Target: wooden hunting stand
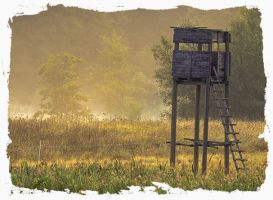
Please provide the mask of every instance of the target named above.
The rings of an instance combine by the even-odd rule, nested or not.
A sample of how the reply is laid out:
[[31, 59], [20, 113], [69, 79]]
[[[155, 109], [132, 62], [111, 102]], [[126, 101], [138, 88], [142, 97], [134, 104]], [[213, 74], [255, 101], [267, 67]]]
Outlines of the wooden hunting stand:
[[[196, 175], [198, 171], [199, 146], [203, 146], [202, 159], [202, 174], [206, 174], [207, 164], [207, 148], [224, 146], [224, 160], [225, 174], [229, 174], [229, 153], [231, 153], [237, 171], [242, 169], [245, 170], [245, 159], [243, 159], [242, 151], [239, 146], [240, 141], [236, 138], [238, 133], [234, 131], [235, 124], [232, 120], [230, 113], [229, 98], [230, 54], [229, 48], [230, 38], [230, 33], [224, 31], [212, 29], [208, 29], [204, 27], [185, 28], [173, 27], [174, 31], [173, 39], [174, 45], [172, 65], [173, 86], [172, 101], [171, 140], [166, 143], [170, 143], [170, 162], [171, 166], [175, 166], [176, 154], [176, 145], [194, 147], [194, 152], [193, 171]], [[179, 84], [196, 85], [195, 127], [193, 139], [185, 138], [186, 143], [176, 142], [176, 129], [177, 107], [177, 88]], [[224, 129], [224, 141], [208, 141], [208, 134], [209, 104], [210, 92], [212, 88], [214, 98]], [[203, 140], [199, 140], [199, 109], [201, 85], [204, 85], [205, 89], [204, 123], [203, 136]], [[194, 50], [185, 50], [186, 45], [194, 47], [198, 47]]]

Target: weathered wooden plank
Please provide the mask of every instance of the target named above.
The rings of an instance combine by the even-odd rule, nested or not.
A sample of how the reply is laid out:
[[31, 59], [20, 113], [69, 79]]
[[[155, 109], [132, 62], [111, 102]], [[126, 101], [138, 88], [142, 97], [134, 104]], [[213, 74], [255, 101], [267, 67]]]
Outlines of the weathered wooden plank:
[[[230, 147], [229, 145], [225, 145], [224, 148], [224, 162], [225, 170], [225, 174], [228, 174], [229, 172], [229, 153]], [[227, 81], [225, 84], [225, 89], [224, 94], [226, 99], [227, 98], [228, 100], [229, 96], [229, 84]], [[225, 133], [225, 140], [223, 141], [228, 142], [229, 142], [228, 136]], [[229, 121], [226, 117], [225, 122], [225, 123], [229, 123]], [[227, 126], [227, 131], [229, 131], [229, 126]], [[228, 106], [228, 101], [226, 102], [227, 104]]]
[[[199, 117], [199, 113], [200, 95], [201, 85], [197, 85], [196, 90], [196, 97], [195, 101], [196, 105], [195, 110], [195, 122], [194, 139], [194, 156], [193, 171], [195, 175], [196, 175], [198, 171], [199, 149], [198, 145], [199, 135], [199, 121], [200, 121]], [[199, 48], [200, 50], [200, 47]]]
[[224, 43], [225, 41], [225, 37], [224, 32], [220, 31], [213, 31], [212, 34], [212, 41], [215, 42]]
[[208, 67], [207, 69], [199, 66], [183, 67], [178, 67], [180, 66], [176, 67], [176, 65], [173, 69], [173, 72], [179, 74], [179, 73], [194, 72], [199, 73], [197, 72], [201, 73], [210, 72], [210, 70]]
[[218, 56], [217, 63], [217, 68], [219, 73], [222, 69], [223, 71], [225, 67], [225, 62], [224, 64], [225, 60], [225, 52], [218, 52], [217, 55]]
[[[215, 42], [222, 43], [231, 42], [230, 35], [228, 32], [215, 29], [208, 29], [188, 28], [183, 28], [173, 27], [174, 29], [174, 33], [173, 40], [174, 42], [193, 43], [210, 43], [210, 41]], [[230, 36], [228, 37], [227, 38], [227, 33]]]
[[192, 62], [196, 62], [200, 61], [200, 62], [209, 60], [210, 53], [208, 52], [191, 51], [177, 51], [173, 53], [173, 63], [188, 62], [186, 63]]
[[174, 29], [173, 42], [193, 43], [208, 43], [211, 41], [212, 37], [212, 33], [210, 30], [202, 29], [182, 29], [176, 28], [178, 29]]
[[207, 164], [207, 156], [208, 138], [208, 124], [209, 110], [209, 106], [210, 88], [210, 81], [208, 77], [206, 81], [205, 99], [204, 117], [204, 121], [203, 136], [203, 143], [202, 166], [202, 173], [203, 175], [206, 174]]
[[224, 78], [225, 74], [224, 71], [225, 73], [225, 68], [226, 56], [226, 52], [221, 51], [219, 52], [212, 52], [212, 66], [215, 66], [218, 74], [219, 78]]
[[230, 35], [228, 32], [224, 31], [212, 31], [212, 42], [225, 43], [230, 43], [231, 41], [230, 37], [228, 39], [227, 34], [230, 36]]
[[[211, 52], [211, 65], [210, 62], [210, 52], [198, 51], [183, 51], [179, 50], [181, 51], [174, 51], [173, 56], [173, 63], [172, 61], [173, 66], [172, 70], [174, 78], [200, 78], [204, 77], [205, 78], [210, 76], [211, 74], [211, 66], [216, 66], [216, 69], [220, 78], [224, 78], [225, 74], [225, 67], [230, 65], [229, 64], [227, 60], [226, 62], [226, 60], [228, 56], [226, 56], [227, 53], [223, 51], [217, 52]], [[230, 54], [229, 52], [228, 55]]]
[[177, 84], [176, 80], [173, 80], [173, 84], [172, 99], [172, 111], [171, 128], [171, 138], [170, 155], [170, 164], [173, 168], [175, 166], [176, 156], [176, 128], [177, 110]]
[[230, 33], [226, 32], [225, 35], [226, 40], [225, 45], [225, 53], [226, 51], [225, 58], [225, 81], [227, 82], [229, 81], [230, 71], [230, 63], [229, 58], [230, 60], [229, 47], [229, 42], [227, 41], [230, 41]]
[[205, 70], [201, 71], [200, 70], [196, 71], [192, 70], [189, 69], [189, 70], [174, 71], [173, 74], [174, 77], [177, 78], [201, 78], [208, 77], [210, 76], [210, 72], [209, 70]]
[[173, 66], [172, 70], [174, 78], [196, 78], [209, 77], [210, 75], [210, 53], [208, 52], [194, 51], [174, 51], [173, 58]]

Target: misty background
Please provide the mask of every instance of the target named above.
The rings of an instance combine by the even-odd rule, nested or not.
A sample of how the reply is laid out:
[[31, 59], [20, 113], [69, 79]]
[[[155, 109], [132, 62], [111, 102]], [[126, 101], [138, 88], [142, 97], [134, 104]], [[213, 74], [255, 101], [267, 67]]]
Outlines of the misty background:
[[[231, 76], [231, 97], [232, 112], [235, 117], [254, 119], [263, 119], [265, 80], [262, 57], [262, 33], [260, 27], [260, 12], [256, 9], [248, 10], [244, 7], [205, 11], [185, 6], [180, 6], [176, 9], [162, 10], [151, 10], [141, 9], [108, 13], [60, 6], [48, 6], [48, 10], [35, 15], [14, 17], [11, 26], [12, 30], [11, 71], [9, 82], [10, 99], [9, 114], [14, 115], [20, 114], [29, 115], [42, 111], [46, 111], [50, 114], [57, 112], [65, 112], [69, 108], [80, 109], [99, 117], [116, 117], [132, 119], [155, 119], [168, 116], [170, 111], [171, 81], [170, 59], [172, 48], [172, 31], [171, 26], [190, 25], [227, 30], [231, 32], [232, 71]], [[178, 114], [181, 118], [193, 116], [194, 87], [190, 86], [183, 86], [178, 89], [180, 98]], [[71, 80], [63, 83], [60, 88], [70, 88], [66, 91], [75, 91], [76, 96], [62, 95], [64, 91], [58, 91], [51, 78], [57, 74], [55, 78], [60, 81], [60, 77]], [[64, 65], [63, 71], [59, 71], [64, 59], [70, 64]], [[215, 111], [212, 106], [211, 116], [215, 116]], [[52, 104], [53, 95], [58, 103]], [[67, 70], [67, 66], [71, 66], [71, 71]], [[58, 94], [62, 97], [57, 98]]]

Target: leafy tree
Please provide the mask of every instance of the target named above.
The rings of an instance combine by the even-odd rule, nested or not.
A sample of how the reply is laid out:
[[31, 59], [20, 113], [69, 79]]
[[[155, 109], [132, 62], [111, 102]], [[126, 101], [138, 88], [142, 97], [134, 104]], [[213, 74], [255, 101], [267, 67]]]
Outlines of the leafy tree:
[[87, 112], [86, 108], [84, 107], [83, 103], [87, 101], [87, 96], [84, 95], [81, 88], [83, 84], [83, 80], [81, 76], [82, 72], [81, 66], [82, 62], [80, 58], [67, 53], [61, 53], [54, 56], [49, 56], [47, 63], [42, 66], [39, 72], [41, 78], [41, 82], [42, 88], [40, 92], [42, 98], [42, 102], [41, 106], [44, 113], [53, 114], [82, 114]]
[[[152, 50], [154, 58], [157, 64], [157, 68], [155, 72], [155, 78], [158, 85], [160, 89], [160, 96], [162, 97], [164, 105], [166, 106], [166, 110], [162, 112], [162, 116], [165, 117], [170, 116], [172, 100], [172, 86], [173, 82], [172, 75], [172, 61], [173, 45], [172, 40], [162, 35], [160, 43], [153, 46]], [[194, 99], [194, 90], [193, 86], [186, 86], [184, 87], [178, 87], [177, 113], [178, 117], [188, 117], [192, 116], [193, 106], [191, 103]], [[190, 20], [186, 20], [182, 23], [181, 27], [191, 27], [195, 25]], [[197, 48], [195, 46], [184, 44], [183, 48], [188, 50]]]
[[263, 67], [262, 47], [262, 31], [260, 25], [261, 15], [258, 9], [251, 9], [243, 8], [237, 17], [230, 25], [230, 30], [232, 38], [231, 49], [232, 57], [231, 92], [231, 98], [232, 106], [236, 112], [237, 116], [252, 118], [252, 119], [259, 118], [263, 118], [264, 112], [264, 106], [265, 102], [264, 98], [265, 78]]
[[149, 85], [147, 82], [147, 77], [135, 66], [129, 63], [129, 49], [123, 38], [115, 32], [101, 38], [100, 62], [102, 66], [99, 66], [93, 69], [92, 76], [91, 78], [93, 82], [95, 95], [94, 99], [96, 100], [98, 104], [102, 104], [105, 110], [113, 117], [118, 117], [125, 118], [133, 120], [141, 118], [141, 113], [145, 102], [142, 97], [149, 91], [145, 91], [145, 87]]
[[[232, 111], [236, 117], [243, 117], [252, 119], [263, 118], [264, 103], [264, 96], [265, 80], [263, 68], [262, 51], [262, 31], [260, 27], [260, 12], [256, 9], [250, 9], [242, 8], [240, 13], [230, 25], [230, 29], [232, 40], [231, 46], [232, 62], [231, 84], [230, 95]], [[160, 43], [156, 45], [152, 48], [154, 58], [158, 65], [155, 76], [157, 82], [160, 88], [160, 94], [167, 109], [163, 114], [170, 115], [171, 107], [172, 85], [171, 66], [173, 45], [171, 39], [162, 36]], [[178, 89], [178, 103], [177, 110], [178, 117], [191, 117], [194, 113], [194, 87], [190, 86], [180, 86]], [[214, 105], [211, 105], [210, 116], [218, 116]], [[185, 49], [196, 48], [197, 47], [184, 46]], [[201, 97], [201, 107], [203, 103], [203, 99]], [[185, 26], [190, 26], [188, 21]]]

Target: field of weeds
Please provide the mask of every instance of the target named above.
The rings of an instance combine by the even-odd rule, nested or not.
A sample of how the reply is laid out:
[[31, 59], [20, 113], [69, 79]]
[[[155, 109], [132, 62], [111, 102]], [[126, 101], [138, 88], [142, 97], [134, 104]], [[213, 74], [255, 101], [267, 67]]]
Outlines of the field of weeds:
[[[173, 187], [178, 187], [187, 190], [193, 190], [198, 188], [202, 188], [211, 190], [232, 191], [238, 189], [242, 191], [255, 191], [260, 187], [264, 180], [265, 176], [266, 158], [266, 154], [248, 154], [249, 162], [249, 168], [247, 173], [243, 173], [237, 174], [232, 166], [230, 176], [224, 176], [223, 167], [219, 161], [218, 155], [211, 158], [208, 165], [208, 172], [206, 176], [199, 175], [194, 176], [191, 169], [191, 158], [187, 156], [179, 158], [180, 161], [174, 169], [170, 168], [167, 161], [154, 159], [152, 163], [150, 158], [147, 163], [145, 158], [137, 158], [125, 161], [119, 160], [106, 160], [94, 161], [90, 160], [66, 161], [61, 161], [41, 162], [43, 163], [20, 161], [11, 164], [11, 175], [13, 184], [21, 187], [25, 187], [33, 189], [37, 188], [41, 190], [59, 190], [63, 191], [68, 188], [71, 192], [80, 192], [86, 190], [92, 190], [101, 193], [109, 192], [110, 193], [117, 193], [128, 188], [128, 186], [137, 185], [143, 187], [152, 185], [152, 182], [164, 182]], [[163, 191], [158, 188], [158, 193], [165, 193], [168, 191]]]
[[[247, 162], [248, 172], [237, 174], [232, 162], [230, 166], [230, 176], [225, 176], [223, 170], [223, 148], [215, 149], [209, 149], [207, 176], [198, 175], [195, 177], [192, 172], [193, 149], [188, 147], [177, 147], [177, 165], [175, 169], [171, 169], [168, 162], [169, 152], [169, 147], [166, 143], [170, 136], [170, 121], [152, 121], [98, 120], [65, 116], [67, 117], [53, 117], [43, 120], [31, 118], [14, 118], [9, 120], [9, 131], [12, 142], [7, 149], [11, 162], [10, 169], [13, 184], [22, 187], [55, 190], [63, 190], [67, 188], [71, 191], [78, 192], [85, 190], [94, 190], [100, 193], [108, 192], [115, 193], [132, 185], [147, 186], [152, 185], [153, 181], [167, 183], [171, 186], [191, 190], [201, 187], [207, 189], [230, 191], [237, 189], [242, 190], [257, 190], [264, 180], [265, 176], [267, 145], [263, 140], [257, 137], [263, 132], [265, 123], [261, 121], [250, 121], [236, 120], [237, 124], [236, 131], [240, 132], [239, 138], [242, 142], [241, 147], [246, 151], [245, 156], [249, 161]], [[178, 141], [193, 137], [194, 124], [193, 120], [184, 120], [177, 123]], [[222, 125], [218, 120], [211, 120], [209, 124], [209, 139], [223, 141], [224, 137]], [[165, 193], [159, 189], [158, 193]]]

